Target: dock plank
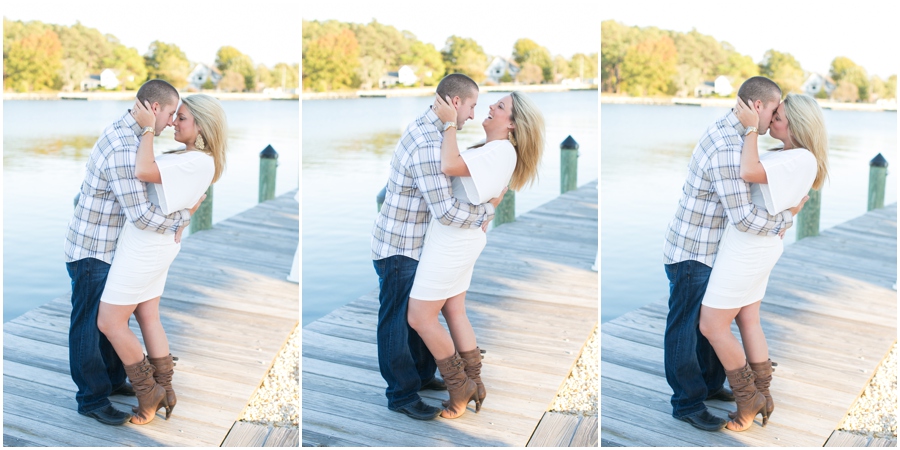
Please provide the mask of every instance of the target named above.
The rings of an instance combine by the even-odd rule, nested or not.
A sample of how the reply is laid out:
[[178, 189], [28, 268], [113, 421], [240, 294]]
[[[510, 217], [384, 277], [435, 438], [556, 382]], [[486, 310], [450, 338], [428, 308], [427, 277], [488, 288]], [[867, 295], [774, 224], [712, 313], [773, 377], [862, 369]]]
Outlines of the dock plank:
[[[813, 446], [874, 445], [865, 438], [834, 431], [863, 390], [897, 335], [897, 293], [893, 288], [897, 275], [897, 205], [893, 204], [866, 214], [788, 246], [772, 273], [760, 316], [767, 339], [771, 358], [778, 363], [771, 388], [779, 414], [774, 414], [767, 427], [754, 426], [742, 433], [700, 431], [671, 417], [671, 389], [666, 382], [663, 366], [663, 337], [668, 309], [666, 299], [657, 301], [601, 325], [601, 441], [604, 446], [674, 446], [683, 445], [726, 446]], [[706, 402], [712, 413], [721, 417], [734, 408], [734, 403]]]
[[[378, 306], [377, 291], [353, 301], [303, 328], [302, 436], [304, 446], [526, 446], [575, 363], [583, 345], [597, 323], [598, 276], [591, 268], [598, 250], [598, 194], [596, 181], [567, 193], [489, 232], [487, 245], [476, 264], [472, 283], [466, 298], [467, 312], [482, 349], [486, 350], [482, 376], [489, 393], [478, 415], [471, 404], [467, 414], [453, 420], [416, 421], [386, 408], [385, 385], [378, 368], [376, 334]], [[564, 438], [556, 428], [547, 438], [572, 442], [574, 434], [597, 445], [597, 418], [573, 425]], [[421, 391], [425, 402], [434, 405], [447, 398], [446, 391]]]
[[[292, 191], [218, 223], [213, 228], [187, 237], [171, 268], [160, 306], [161, 320], [169, 338], [172, 353], [179, 357], [173, 382], [179, 400], [170, 421], [159, 415], [150, 425], [111, 427], [76, 413], [75, 386], [68, 372], [68, 330], [71, 308], [69, 295], [59, 297], [3, 325], [3, 422], [4, 444], [95, 447], [102, 446], [220, 446], [262, 381], [277, 354], [299, 320], [299, 287], [287, 279], [299, 240], [299, 206]], [[278, 431], [272, 445], [299, 445], [299, 435], [287, 430]], [[124, 411], [137, 404], [135, 397], [115, 396], [110, 399], [116, 407]], [[139, 328], [134, 320], [129, 324], [140, 338]]]

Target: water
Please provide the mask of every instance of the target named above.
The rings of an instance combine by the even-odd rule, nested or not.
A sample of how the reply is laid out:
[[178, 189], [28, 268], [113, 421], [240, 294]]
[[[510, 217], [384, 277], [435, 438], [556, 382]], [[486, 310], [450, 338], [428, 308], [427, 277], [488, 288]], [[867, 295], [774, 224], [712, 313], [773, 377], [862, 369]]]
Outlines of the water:
[[[602, 142], [601, 199], [602, 210], [601, 243], [601, 321], [606, 321], [668, 296], [668, 283], [663, 269], [662, 252], [665, 230], [676, 211], [692, 150], [707, 126], [727, 112], [727, 108], [702, 108], [685, 106], [611, 105], [602, 105]], [[869, 161], [880, 152], [892, 165], [900, 163], [897, 159], [897, 112], [826, 111], [824, 117], [829, 138], [830, 179], [822, 190], [820, 231], [866, 213]], [[889, 166], [884, 204], [897, 202], [897, 180]], [[764, 135], [760, 149], [770, 148], [780, 143]], [[785, 244], [794, 243], [796, 231], [793, 227], [786, 233]]]
[[[4, 322], [70, 291], [70, 280], [65, 269], [63, 246], [67, 226], [73, 212], [73, 201], [84, 177], [84, 166], [93, 144], [104, 128], [123, 114], [134, 102], [124, 101], [4, 101], [3, 108], [3, 304]], [[252, 207], [258, 203], [258, 153], [270, 143], [279, 153], [276, 186], [276, 196], [299, 187], [299, 103], [288, 101], [232, 101], [223, 103], [229, 123], [229, 145], [226, 171], [214, 187], [213, 224]], [[157, 152], [182, 145], [174, 141], [172, 128], [168, 128], [154, 141]]]
[[[376, 196], [388, 180], [390, 160], [403, 129], [432, 103], [432, 97], [407, 97], [303, 101], [303, 226], [303, 278], [302, 285], [303, 325], [307, 324], [377, 288], [378, 281], [371, 262], [370, 245], [371, 231], [376, 214]], [[546, 146], [538, 183], [516, 194], [516, 214], [521, 214], [559, 196], [559, 145], [569, 134], [580, 144], [578, 185], [598, 179], [598, 96], [596, 90], [529, 94], [543, 112], [546, 123]], [[485, 137], [480, 123], [487, 116], [488, 105], [507, 94], [501, 93], [482, 93], [479, 97], [474, 120], [467, 123], [459, 134], [460, 145], [469, 145]]]

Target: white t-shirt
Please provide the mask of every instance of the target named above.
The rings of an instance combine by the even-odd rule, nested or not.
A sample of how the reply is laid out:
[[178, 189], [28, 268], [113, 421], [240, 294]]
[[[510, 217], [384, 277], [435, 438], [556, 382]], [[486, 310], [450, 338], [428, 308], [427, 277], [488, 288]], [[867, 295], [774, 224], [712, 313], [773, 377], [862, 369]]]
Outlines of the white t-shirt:
[[148, 195], [150, 202], [159, 206], [167, 216], [175, 211], [192, 208], [210, 186], [215, 170], [215, 164], [212, 156], [200, 151], [190, 151], [182, 153], [160, 155], [155, 158], [162, 184], [148, 183]]
[[760, 160], [766, 172], [767, 184], [750, 183], [751, 202], [759, 206], [764, 206], [769, 214], [773, 215], [799, 204], [801, 200], [810, 190], [817, 174], [817, 161], [810, 151], [802, 148], [788, 150], [760, 152]]
[[471, 176], [465, 177], [452, 177], [451, 182], [454, 198], [473, 204], [482, 204], [500, 195], [504, 187], [508, 185], [516, 165], [517, 155], [515, 150], [508, 140], [495, 140], [477, 148], [469, 149], [460, 153], [468, 168]]

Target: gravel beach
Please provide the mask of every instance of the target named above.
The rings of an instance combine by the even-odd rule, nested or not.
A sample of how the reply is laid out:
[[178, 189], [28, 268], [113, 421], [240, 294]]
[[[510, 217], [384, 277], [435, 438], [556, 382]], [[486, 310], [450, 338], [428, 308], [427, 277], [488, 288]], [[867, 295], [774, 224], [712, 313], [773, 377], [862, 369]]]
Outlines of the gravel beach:
[[277, 356], [262, 385], [255, 394], [239, 419], [241, 421], [270, 426], [299, 428], [300, 392], [300, 373], [299, 369], [301, 328], [298, 324]]
[[556, 412], [589, 416], [596, 416], [598, 412], [599, 384], [599, 327], [595, 327], [593, 332], [581, 353], [572, 372], [559, 392], [550, 409], [551, 412]]
[[895, 342], [887, 357], [882, 361], [864, 392], [851, 408], [847, 415], [837, 429], [865, 436], [870, 438], [897, 439], [897, 383], [898, 379], [897, 350], [897, 343]]

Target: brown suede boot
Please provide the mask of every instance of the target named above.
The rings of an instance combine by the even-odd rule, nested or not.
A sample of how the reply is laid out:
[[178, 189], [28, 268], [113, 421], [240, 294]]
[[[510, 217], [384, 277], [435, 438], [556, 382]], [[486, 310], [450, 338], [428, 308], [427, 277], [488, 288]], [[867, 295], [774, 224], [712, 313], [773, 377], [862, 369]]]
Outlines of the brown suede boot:
[[755, 383], [755, 374], [746, 362], [745, 366], [739, 369], [730, 371], [726, 369], [725, 373], [734, 394], [737, 407], [734, 419], [726, 423], [726, 428], [733, 431], [743, 431], [749, 428], [753, 423], [755, 416], [761, 413], [763, 416], [762, 426], [767, 425], [768, 415], [766, 409], [766, 400], [762, 393], [757, 390]]
[[142, 425], [151, 422], [155, 416], [158, 409], [162, 407], [166, 407], [168, 413], [170, 409], [166, 399], [166, 390], [153, 379], [154, 370], [153, 366], [149, 362], [145, 355], [141, 362], [131, 365], [125, 365], [124, 368], [129, 379], [135, 391], [139, 404], [137, 409], [131, 420], [132, 423]]
[[475, 382], [468, 378], [465, 371], [465, 362], [456, 351], [452, 357], [441, 360], [435, 360], [439, 370], [446, 384], [450, 397], [447, 404], [441, 414], [442, 417], [450, 419], [456, 418], [460, 416], [466, 411], [467, 405], [471, 400], [477, 400], [477, 388]]
[[[755, 384], [758, 391], [763, 394], [766, 399], [766, 406], [767, 414], [770, 418], [774, 410], [774, 402], [771, 396], [769, 389], [772, 378], [772, 374], [777, 363], [774, 362], [769, 359], [765, 362], [759, 363], [748, 363], [756, 376]], [[729, 413], [729, 418], [734, 419], [734, 412]]]
[[166, 410], [166, 420], [168, 420], [176, 404], [177, 399], [171, 384], [174, 372], [174, 367], [178, 358], [170, 354], [160, 358], [148, 358], [149, 362], [155, 367], [154, 378], [157, 383], [165, 389], [168, 406]]
[[[481, 379], [482, 358], [483, 359], [480, 348], [476, 347], [474, 350], [459, 352], [459, 355], [465, 360], [466, 364], [465, 371], [469, 379], [475, 382], [477, 388], [476, 413], [478, 413], [486, 396], [486, 390]], [[443, 400], [442, 404], [445, 408], [449, 402]]]

